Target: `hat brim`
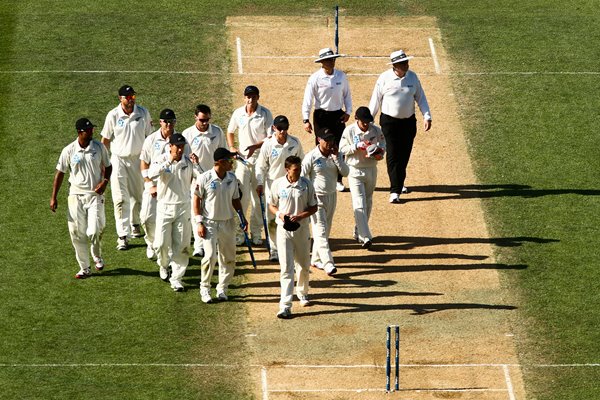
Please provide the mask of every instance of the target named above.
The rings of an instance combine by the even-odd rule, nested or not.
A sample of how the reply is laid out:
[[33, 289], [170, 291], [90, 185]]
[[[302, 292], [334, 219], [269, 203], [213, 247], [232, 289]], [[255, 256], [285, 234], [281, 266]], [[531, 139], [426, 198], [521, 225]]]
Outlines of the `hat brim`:
[[322, 57], [319, 58], [314, 61], [316, 63], [318, 63], [324, 60], [330, 59], [334, 59], [343, 56], [340, 54], [331, 54], [333, 55], [329, 55]]
[[415, 57], [411, 56], [407, 56], [405, 57], [400, 59], [393, 62], [386, 63], [388, 64], [386, 65], [391, 65], [402, 62], [407, 61]]

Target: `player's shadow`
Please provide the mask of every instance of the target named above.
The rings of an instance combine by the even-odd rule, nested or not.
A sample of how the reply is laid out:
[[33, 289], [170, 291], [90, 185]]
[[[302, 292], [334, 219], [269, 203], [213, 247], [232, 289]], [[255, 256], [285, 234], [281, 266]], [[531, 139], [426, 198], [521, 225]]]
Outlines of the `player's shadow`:
[[[516, 247], [521, 246], [526, 243], [535, 243], [539, 244], [558, 243], [559, 239], [553, 239], [525, 236], [510, 237], [484, 238], [473, 237], [457, 238], [413, 236], [399, 236], [378, 236], [373, 239], [372, 251], [368, 253], [373, 257], [379, 257], [376, 253], [399, 250], [410, 250], [415, 248], [424, 247], [447, 245], [480, 244], [488, 244], [501, 247]], [[332, 250], [341, 250], [351, 248], [360, 249], [360, 245], [351, 238], [329, 238]], [[463, 255], [466, 257], [477, 257], [475, 256]]]
[[[303, 309], [294, 314], [294, 318], [303, 317], [339, 314], [389, 311], [412, 311], [410, 315], [424, 315], [443, 311], [462, 310], [486, 310], [509, 311], [516, 310], [517, 306], [498, 304], [466, 303], [443, 303], [419, 304], [415, 303], [409, 304], [404, 304], [400, 303], [394, 304], [369, 304], [327, 301], [332, 297], [331, 293], [312, 296], [311, 301], [316, 308], [312, 310], [307, 309]], [[327, 307], [325, 310], [321, 306]]]
[[[586, 196], [596, 196], [600, 195], [600, 190], [594, 189], [537, 189], [528, 185], [512, 184], [467, 184], [463, 185], [436, 185], [410, 186], [411, 193], [406, 195], [401, 195], [401, 202], [405, 203], [421, 201], [431, 201], [479, 198], [480, 199], [506, 197], [515, 197], [532, 198], [548, 196], [556, 196], [572, 194]], [[418, 193], [426, 193], [435, 194], [432, 196], [418, 197]], [[389, 191], [389, 188], [377, 188], [376, 191]]]

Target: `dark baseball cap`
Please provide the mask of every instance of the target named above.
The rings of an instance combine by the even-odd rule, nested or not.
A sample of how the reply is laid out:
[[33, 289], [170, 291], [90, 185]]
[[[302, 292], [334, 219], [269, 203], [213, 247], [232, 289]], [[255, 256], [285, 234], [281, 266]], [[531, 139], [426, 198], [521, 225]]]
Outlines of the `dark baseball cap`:
[[175, 146], [183, 145], [187, 143], [186, 140], [182, 134], [178, 133], [173, 133], [169, 138], [169, 143], [172, 145], [177, 145]]
[[89, 119], [85, 118], [81, 118], [76, 121], [76, 122], [75, 126], [77, 131], [80, 132], [86, 131], [91, 128], [95, 127]]
[[132, 86], [128, 85], [123, 85], [125, 86], [120, 87], [118, 92], [119, 96], [122, 96], [135, 95], [136, 93]]
[[176, 118], [175, 112], [173, 110], [169, 109], [163, 109], [160, 113], [160, 119], [163, 120], [175, 120]]
[[280, 130], [285, 130], [289, 129], [289, 121], [287, 117], [283, 115], [279, 115], [277, 116], [276, 116], [273, 122], [273, 125], [277, 127]]
[[219, 161], [225, 159], [234, 158], [236, 154], [237, 153], [233, 153], [228, 150], [224, 148], [217, 148], [214, 153], [213, 157], [215, 161]]
[[252, 85], [248, 85], [244, 90], [244, 96], [251, 95], [249, 94], [254, 94], [259, 95], [259, 90], [256, 86]]
[[323, 128], [318, 130], [316, 134], [318, 138], [327, 141], [333, 141], [337, 138], [336, 137], [334, 133], [331, 129], [327, 128]]
[[368, 107], [362, 106], [356, 110], [355, 117], [360, 120], [364, 122], [373, 122], [374, 119]]

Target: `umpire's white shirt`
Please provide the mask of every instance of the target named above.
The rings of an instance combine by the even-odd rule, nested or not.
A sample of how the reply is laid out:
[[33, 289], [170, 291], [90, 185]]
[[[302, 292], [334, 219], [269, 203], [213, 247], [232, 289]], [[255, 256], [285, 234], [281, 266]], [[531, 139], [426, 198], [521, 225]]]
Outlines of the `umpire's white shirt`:
[[146, 136], [152, 132], [151, 117], [147, 109], [141, 106], [135, 105], [132, 113], [128, 116], [123, 110], [120, 103], [118, 106], [110, 111], [106, 117], [104, 126], [101, 133], [102, 137], [111, 140], [111, 153], [120, 157], [139, 156], [142, 150], [143, 144]]
[[347, 176], [350, 171], [342, 155], [336, 156], [331, 155], [326, 157], [322, 154], [318, 145], [314, 149], [307, 153], [302, 162], [302, 175], [308, 178], [313, 183], [316, 194], [327, 194], [336, 193], [337, 176], [339, 172], [343, 176]]
[[103, 144], [96, 140], [92, 140], [86, 148], [81, 148], [77, 139], [63, 149], [59, 158], [56, 169], [63, 173], [70, 171], [68, 182], [70, 183], [69, 195], [91, 194], [103, 178], [103, 167], [110, 166], [111, 164], [107, 149]]
[[[317, 201], [314, 186], [306, 177], [301, 176], [297, 181], [292, 183], [288, 180], [286, 175], [275, 180], [272, 185], [271, 189], [269, 203], [277, 207], [284, 214], [297, 215], [310, 207], [317, 205]], [[305, 218], [298, 221], [302, 225], [308, 225], [309, 219]], [[280, 218], [276, 218], [276, 223], [281, 226], [284, 222]]]
[[157, 192], [157, 202], [160, 204], [167, 204], [172, 205], [185, 204], [189, 205], [191, 201], [190, 196], [190, 185], [194, 176], [194, 169], [191, 161], [185, 154], [180, 161], [170, 162], [170, 153], [164, 153], [153, 162], [148, 171], [148, 178], [153, 179], [158, 177]]
[[195, 154], [199, 160], [200, 171], [205, 172], [213, 168], [214, 164], [213, 156], [216, 149], [219, 148], [228, 148], [226, 137], [222, 130], [219, 126], [210, 123], [206, 132], [201, 132], [195, 124], [181, 132], [183, 136], [184, 136], [191, 148], [191, 152]]
[[309, 119], [311, 109], [314, 103], [315, 109], [322, 109], [328, 111], [336, 111], [344, 108], [346, 114], [351, 114], [352, 110], [352, 103], [350, 90], [348, 80], [346, 74], [340, 70], [334, 69], [333, 75], [327, 75], [322, 67], [310, 76], [305, 88], [304, 96], [302, 106], [302, 113], [303, 119]]
[[374, 117], [380, 111], [384, 114], [395, 118], [402, 119], [408, 118], [415, 114], [415, 102], [417, 103], [425, 120], [432, 120], [429, 107], [422, 85], [416, 74], [412, 71], [408, 70], [403, 78], [398, 77], [391, 68], [380, 75], [374, 87], [369, 105], [369, 109]]
[[[239, 199], [239, 192], [237, 179], [234, 173], [228, 171], [222, 180], [219, 177], [213, 167], [199, 176], [196, 181], [196, 189], [195, 194], [202, 199], [202, 207], [201, 214], [204, 218], [217, 221], [224, 221], [229, 220], [235, 217], [235, 211], [232, 205], [232, 199]], [[229, 232], [233, 236], [236, 232]]]
[[259, 104], [255, 112], [249, 116], [244, 105], [233, 112], [226, 132], [233, 133], [238, 129], [238, 148], [241, 155], [246, 157], [248, 153], [246, 149], [250, 146], [263, 141], [270, 135], [273, 122], [273, 118], [271, 112], [265, 107]]
[[302, 159], [304, 155], [300, 141], [294, 136], [288, 135], [286, 141], [283, 145], [278, 142], [274, 134], [264, 142], [260, 150], [255, 168], [257, 184], [262, 185], [268, 182], [272, 182], [276, 179], [286, 174], [285, 165], [285, 159], [290, 156], [297, 156]]

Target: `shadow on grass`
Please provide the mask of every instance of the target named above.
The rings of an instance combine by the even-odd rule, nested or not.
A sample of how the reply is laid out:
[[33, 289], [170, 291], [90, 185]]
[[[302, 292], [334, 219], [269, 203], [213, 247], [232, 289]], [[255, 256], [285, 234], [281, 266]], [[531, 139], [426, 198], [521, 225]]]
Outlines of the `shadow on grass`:
[[[408, 250], [420, 247], [447, 245], [476, 244], [489, 244], [501, 247], [516, 247], [521, 246], [526, 243], [534, 243], [543, 244], [560, 242], [559, 240], [525, 236], [492, 238], [475, 238], [471, 237], [461, 238], [455, 238], [400, 236], [378, 236], [373, 239], [373, 244], [369, 252], [369, 254], [387, 251], [402, 250]], [[330, 238], [330, 244], [333, 250], [340, 250], [349, 247], [359, 249], [361, 246], [352, 239], [338, 238]], [[475, 259], [470, 257], [481, 257], [483, 256], [463, 255], [455, 254], [453, 258]]]
[[[555, 196], [572, 194], [586, 196], [596, 196], [600, 195], [600, 190], [594, 189], [535, 189], [528, 185], [510, 184], [492, 184], [488, 185], [474, 184], [468, 184], [464, 185], [437, 185], [415, 186], [410, 186], [411, 194], [400, 196], [403, 203], [422, 201], [455, 200], [459, 199], [512, 197], [533, 198], [547, 196]], [[441, 194], [437, 196], [416, 197], [418, 193], [426, 193]], [[388, 192], [389, 188], [377, 188], [376, 191], [381, 191]]]

